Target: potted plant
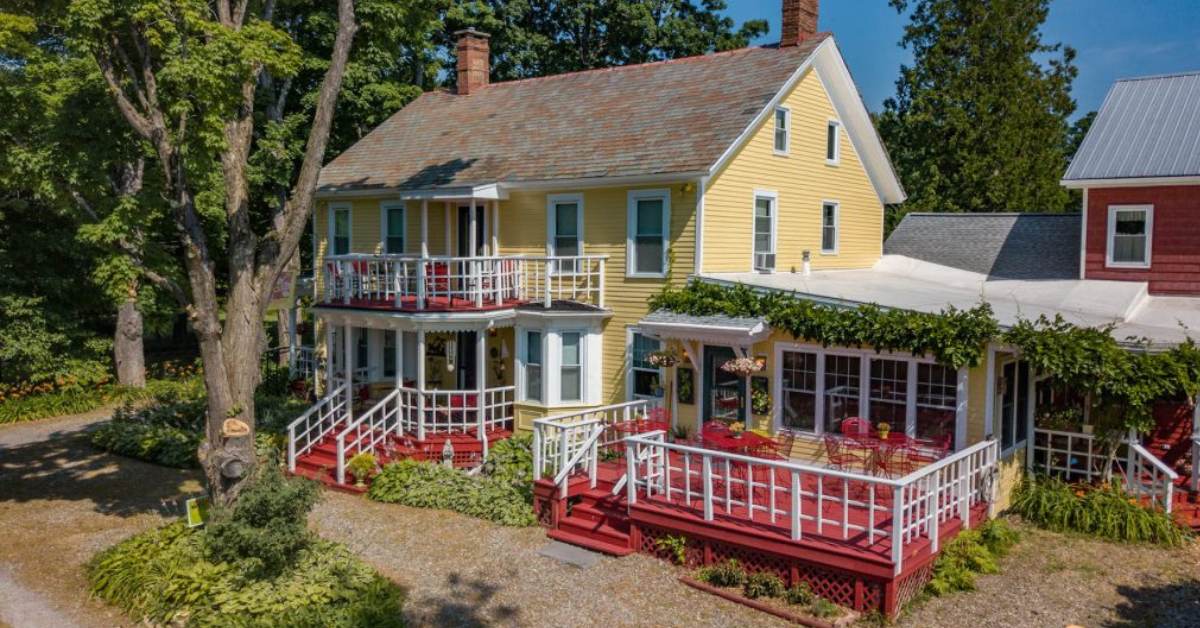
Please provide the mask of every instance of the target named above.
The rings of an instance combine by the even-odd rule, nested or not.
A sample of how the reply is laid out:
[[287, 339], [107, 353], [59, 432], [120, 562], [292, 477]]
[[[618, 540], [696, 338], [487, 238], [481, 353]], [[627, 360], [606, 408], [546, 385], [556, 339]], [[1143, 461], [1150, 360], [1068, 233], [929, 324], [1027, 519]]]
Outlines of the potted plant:
[[890, 432], [890, 425], [886, 422], [879, 422], [876, 428], [880, 439], [886, 440]]
[[760, 388], [757, 388], [751, 391], [751, 403], [753, 412], [758, 415], [769, 415], [771, 411], [771, 398], [768, 392]]
[[754, 373], [760, 372], [766, 365], [753, 358], [745, 357], [734, 358], [723, 363], [720, 368], [724, 371], [742, 377], [747, 377]]
[[736, 438], [740, 438], [745, 430], [745, 426], [743, 422], [739, 421], [735, 421], [730, 423], [728, 427], [731, 437]]
[[360, 452], [351, 458], [347, 464], [347, 470], [355, 479], [355, 487], [365, 487], [365, 483], [375, 471], [377, 466], [377, 462], [375, 456], [369, 452]]

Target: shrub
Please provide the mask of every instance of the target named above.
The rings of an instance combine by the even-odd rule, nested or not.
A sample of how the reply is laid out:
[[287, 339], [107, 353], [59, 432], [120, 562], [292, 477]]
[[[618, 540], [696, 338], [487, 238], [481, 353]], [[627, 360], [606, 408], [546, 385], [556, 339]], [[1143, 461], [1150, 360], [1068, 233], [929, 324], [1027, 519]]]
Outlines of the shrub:
[[197, 466], [197, 453], [202, 437], [200, 433], [170, 426], [135, 422], [114, 420], [101, 425], [92, 433], [91, 440], [93, 445], [103, 450], [169, 467], [188, 468]]
[[842, 614], [842, 609], [837, 605], [825, 598], [817, 598], [808, 608], [809, 612], [816, 617], [823, 618], [837, 617]]
[[676, 564], [681, 565], [685, 565], [687, 561], [687, 540], [685, 536], [679, 535], [668, 535], [655, 541], [656, 548], [661, 551], [665, 551], [669, 553]]
[[935, 595], [942, 595], [954, 592], [975, 589], [975, 576], [980, 573], [996, 573], [998, 569], [997, 559], [1005, 554], [1018, 539], [1018, 533], [1005, 520], [988, 520], [975, 529], [964, 531], [943, 547], [934, 566], [934, 574], [926, 590]]
[[532, 491], [533, 475], [532, 434], [521, 434], [495, 443], [491, 446], [483, 471], [486, 476], [502, 481], [513, 483]]
[[298, 478], [285, 478], [277, 465], [264, 464], [257, 466], [257, 474], [242, 491], [233, 509], [217, 509], [207, 527], [206, 548], [211, 559], [215, 562], [237, 563], [249, 573], [271, 576], [279, 574], [314, 539], [306, 524], [307, 514], [319, 497], [319, 489], [314, 482]]
[[739, 562], [735, 559], [730, 559], [726, 561], [702, 568], [698, 572], [697, 576], [700, 581], [719, 587], [733, 587], [742, 586], [745, 581], [746, 576]]
[[788, 604], [797, 605], [809, 605], [814, 601], [815, 596], [807, 582], [801, 582], [785, 590], [783, 597]]
[[364, 483], [376, 469], [377, 463], [375, 456], [369, 452], [359, 452], [350, 458], [347, 464], [347, 469], [351, 475], [355, 478], [358, 483]]
[[781, 597], [784, 593], [785, 587], [783, 581], [776, 575], [764, 572], [758, 572], [746, 576], [743, 586], [743, 594], [748, 598], [755, 599], [761, 597]]
[[438, 465], [410, 460], [404, 460], [386, 466], [373, 481], [367, 496], [376, 501], [401, 504], [413, 507], [449, 510], [508, 526], [531, 526], [536, 524], [530, 496], [530, 490], [496, 477], [471, 477], [460, 471]]
[[1158, 509], [1144, 507], [1118, 485], [1092, 486], [1073, 486], [1054, 478], [1038, 477], [1025, 479], [1015, 493], [1011, 509], [1029, 522], [1052, 531], [1080, 533], [1118, 542], [1151, 543], [1169, 546], [1180, 546], [1190, 534], [1174, 522], [1170, 515]]

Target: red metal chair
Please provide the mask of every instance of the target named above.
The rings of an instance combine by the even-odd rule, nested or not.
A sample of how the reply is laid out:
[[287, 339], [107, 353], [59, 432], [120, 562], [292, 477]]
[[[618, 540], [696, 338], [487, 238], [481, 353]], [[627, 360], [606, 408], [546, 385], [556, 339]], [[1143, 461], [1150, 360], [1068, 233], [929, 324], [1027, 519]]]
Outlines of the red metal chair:
[[868, 453], [851, 452], [846, 448], [844, 439], [827, 433], [823, 438], [829, 465], [840, 470], [852, 470], [856, 465], [865, 472], [870, 459]]
[[845, 435], [866, 435], [870, 433], [871, 429], [871, 424], [867, 419], [858, 417], [850, 417], [843, 420], [841, 424], [841, 432]]

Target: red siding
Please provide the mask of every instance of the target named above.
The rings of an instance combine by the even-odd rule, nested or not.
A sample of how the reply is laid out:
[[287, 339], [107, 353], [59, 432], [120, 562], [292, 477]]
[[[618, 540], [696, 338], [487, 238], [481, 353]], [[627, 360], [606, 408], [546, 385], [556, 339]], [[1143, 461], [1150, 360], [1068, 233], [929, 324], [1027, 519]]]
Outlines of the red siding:
[[[1148, 281], [1150, 292], [1157, 294], [1200, 294], [1200, 186], [1164, 186], [1133, 188], [1089, 188], [1088, 193], [1085, 275], [1089, 279]], [[1151, 262], [1149, 269], [1106, 268], [1107, 224], [1109, 205], [1146, 204], [1154, 205]]]

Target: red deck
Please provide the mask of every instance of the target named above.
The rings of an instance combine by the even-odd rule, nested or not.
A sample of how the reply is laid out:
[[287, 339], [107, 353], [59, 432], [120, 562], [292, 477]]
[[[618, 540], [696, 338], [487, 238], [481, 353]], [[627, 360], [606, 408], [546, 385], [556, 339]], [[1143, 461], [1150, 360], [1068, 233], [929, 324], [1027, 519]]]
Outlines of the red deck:
[[477, 306], [474, 300], [454, 297], [427, 297], [424, 309], [418, 307], [416, 296], [401, 297], [399, 306], [394, 299], [352, 299], [347, 303], [340, 301], [321, 302], [319, 307], [418, 312], [492, 311], [512, 308], [528, 302], [527, 300], [509, 299], [496, 300], [485, 298], [482, 304]]

